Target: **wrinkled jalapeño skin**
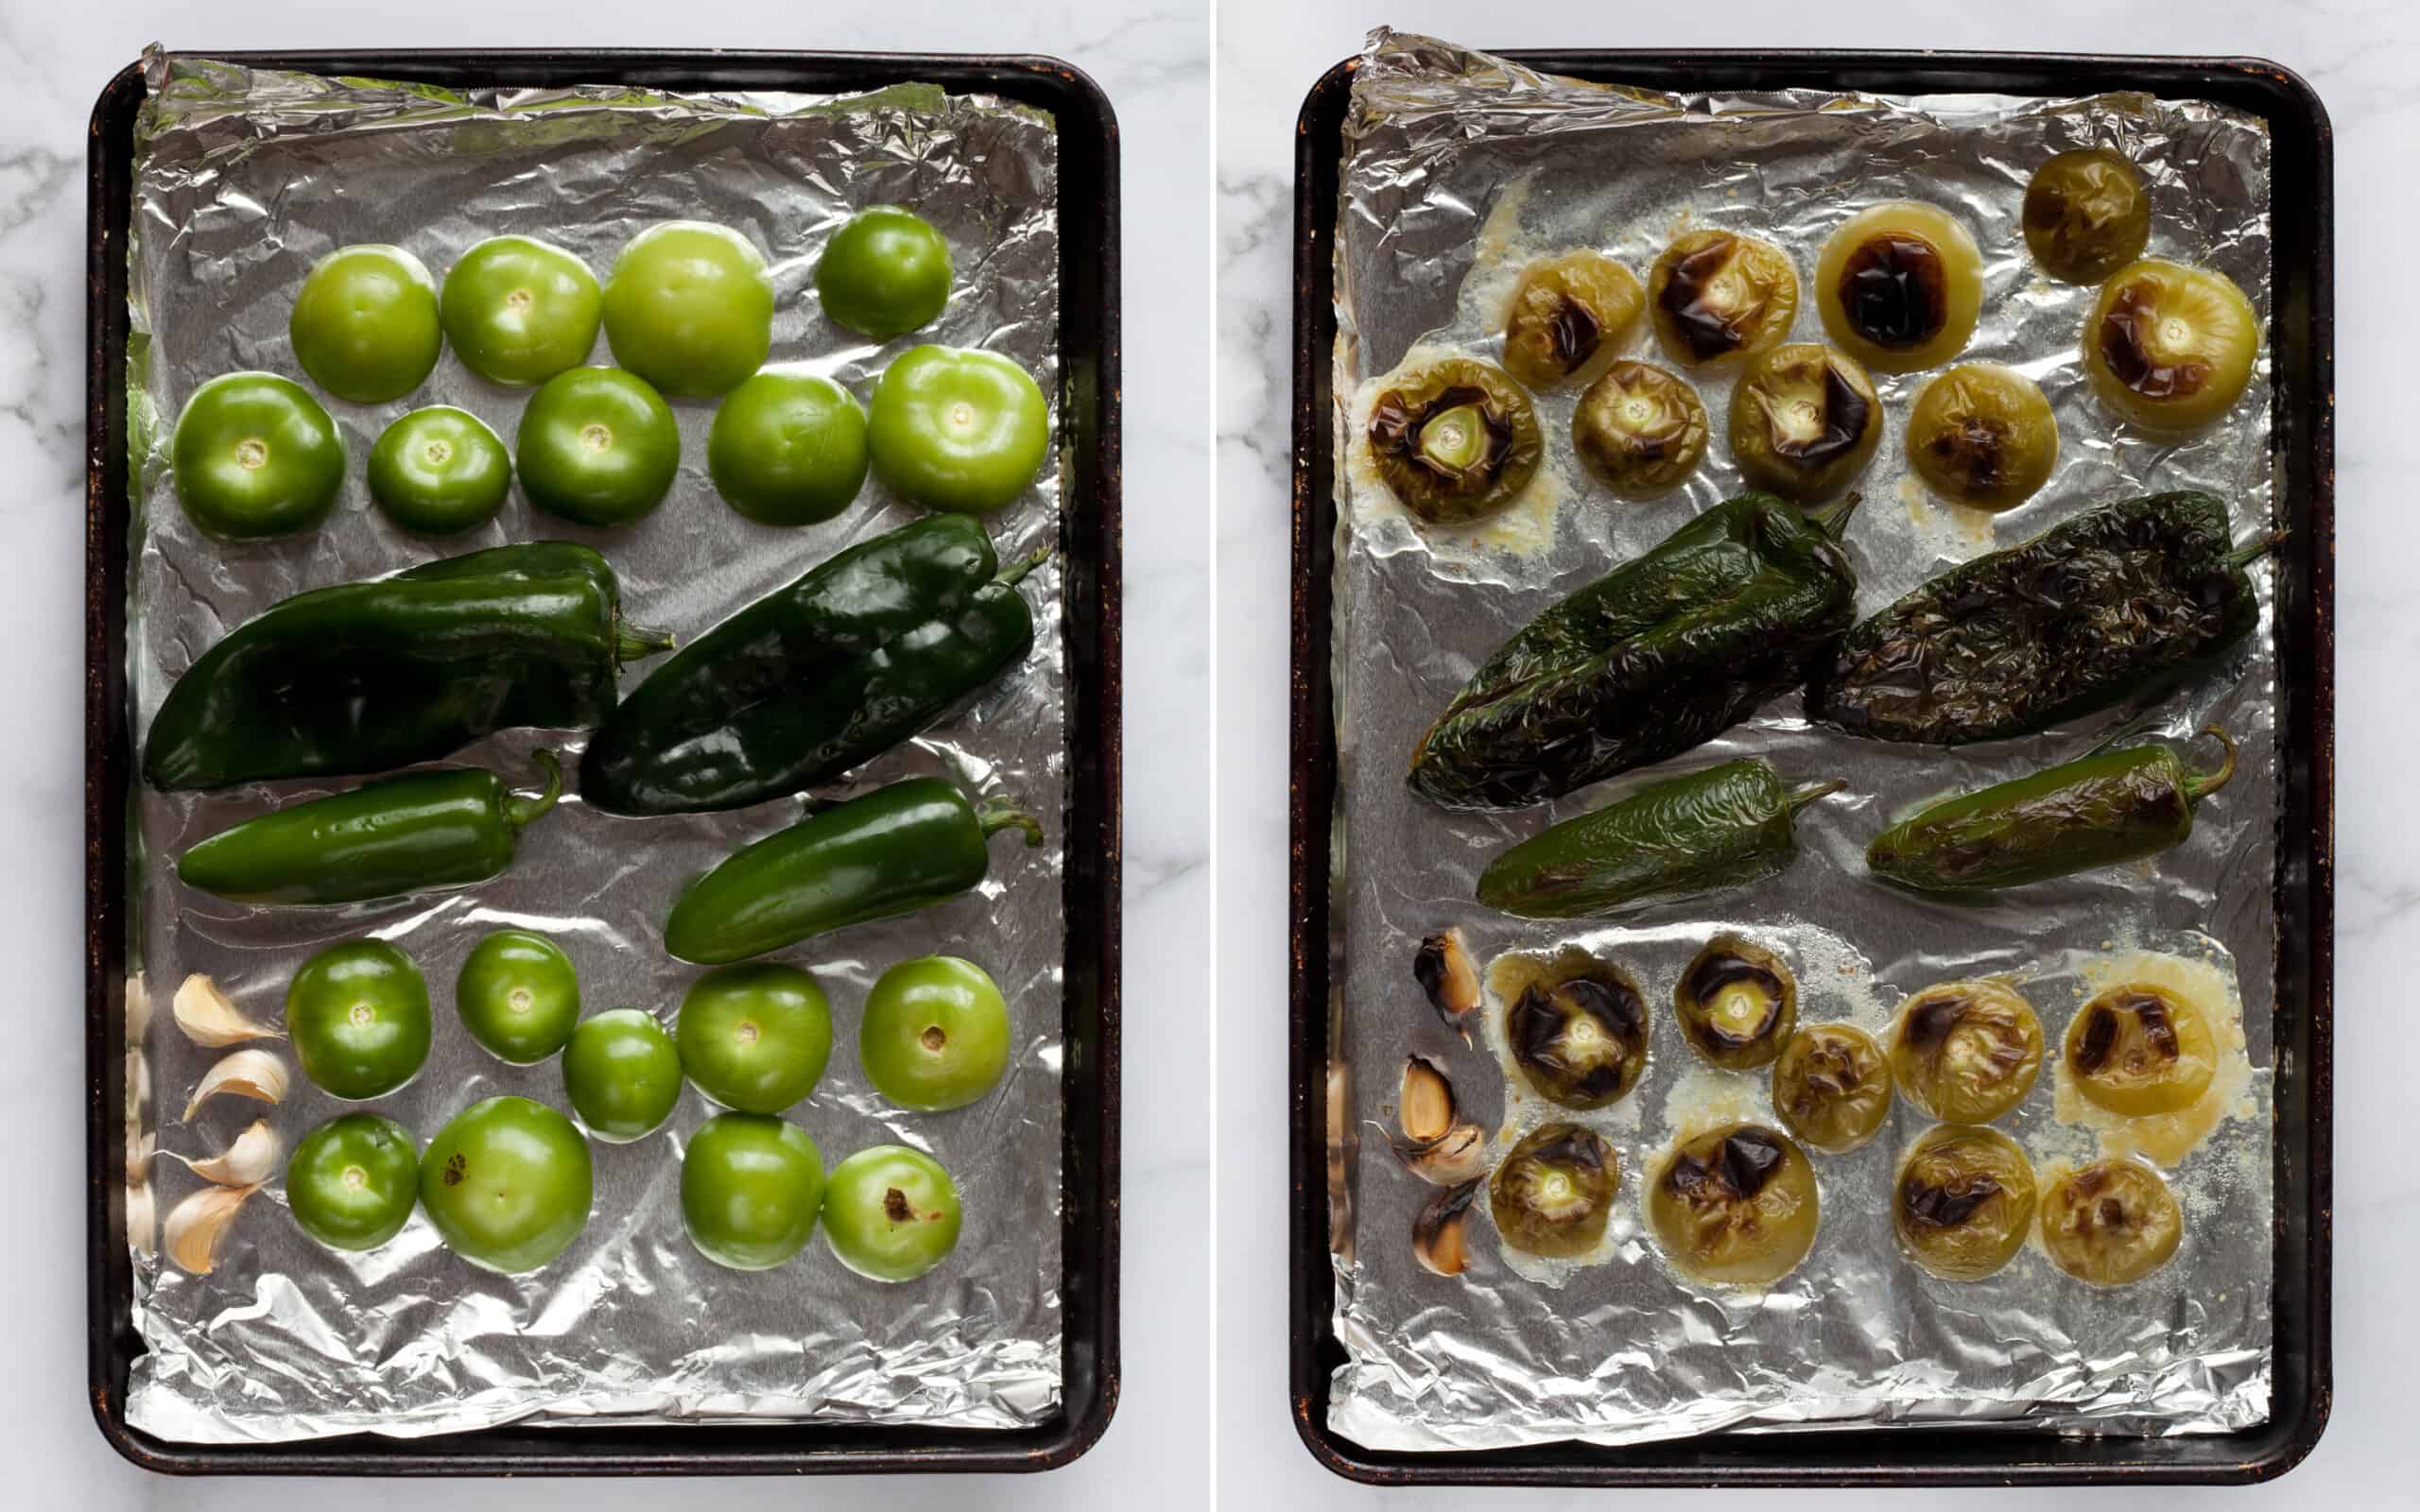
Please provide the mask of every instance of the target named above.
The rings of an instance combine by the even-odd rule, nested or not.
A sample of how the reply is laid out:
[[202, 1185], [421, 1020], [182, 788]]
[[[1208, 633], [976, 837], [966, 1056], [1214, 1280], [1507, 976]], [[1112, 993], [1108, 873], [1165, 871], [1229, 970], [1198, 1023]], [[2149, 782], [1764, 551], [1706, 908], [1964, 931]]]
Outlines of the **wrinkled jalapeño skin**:
[[1598, 809], [1549, 828], [1499, 855], [1482, 873], [1476, 890], [1480, 904], [1531, 919], [1589, 918], [1752, 884], [1779, 872], [1795, 853], [1793, 821], [1797, 809], [1838, 783], [1789, 791], [1769, 763], [1743, 758], [1647, 785]]
[[1023, 567], [1003, 576], [983, 525], [968, 516], [937, 515], [859, 542], [735, 614], [659, 665], [599, 728], [581, 764], [582, 799], [610, 813], [641, 816], [728, 810], [791, 794], [848, 770], [914, 734], [1026, 655], [1034, 635], [1030, 610], [1014, 586]]
[[2265, 546], [2238, 552], [2230, 541], [2227, 507], [2206, 492], [2180, 491], [2131, 499], [2090, 510], [2019, 546], [1977, 558], [1930, 580], [1858, 626], [1809, 682], [1808, 715], [1855, 735], [1900, 742], [1958, 745], [2033, 733], [2129, 699], [2152, 696], [2207, 669], [2251, 632], [2259, 610], [2244, 563]]
[[145, 777], [162, 790], [217, 788], [250, 781], [379, 772], [444, 756], [484, 735], [509, 728], [581, 729], [600, 721], [614, 702], [618, 661], [662, 649], [669, 639], [626, 628], [618, 619], [618, 581], [602, 557], [582, 545], [544, 541], [468, 553], [381, 578], [311, 591], [281, 601], [212, 645], [172, 687], [146, 738]]
[[1821, 521], [1771, 495], [1749, 492], [1699, 515], [1655, 547], [1541, 612], [1478, 671], [1419, 743], [1411, 758], [1408, 785], [1427, 800], [1451, 809], [1512, 808], [1540, 802], [1621, 772], [1658, 762], [1705, 742], [1803, 678], [1808, 662], [1854, 619], [1855, 574], [1834, 537], [1846, 512]]

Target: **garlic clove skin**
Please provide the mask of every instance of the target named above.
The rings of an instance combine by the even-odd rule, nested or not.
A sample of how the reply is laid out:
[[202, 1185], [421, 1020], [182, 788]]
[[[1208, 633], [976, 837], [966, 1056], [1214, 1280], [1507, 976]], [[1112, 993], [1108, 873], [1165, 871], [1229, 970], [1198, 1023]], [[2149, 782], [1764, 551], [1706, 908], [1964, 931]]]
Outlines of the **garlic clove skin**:
[[259, 1189], [255, 1184], [237, 1187], [207, 1186], [188, 1195], [168, 1212], [163, 1230], [163, 1246], [169, 1257], [182, 1268], [194, 1275], [209, 1275], [215, 1266], [218, 1243], [246, 1201]]
[[128, 1240], [134, 1252], [146, 1258], [158, 1252], [158, 1220], [154, 1189], [148, 1182], [130, 1183], [126, 1191], [126, 1226]]
[[219, 1155], [201, 1160], [190, 1160], [186, 1163], [195, 1174], [221, 1186], [251, 1187], [262, 1183], [274, 1170], [282, 1151], [282, 1141], [266, 1119], [252, 1123]]
[[206, 974], [189, 974], [174, 996], [172, 1010], [179, 1028], [197, 1044], [214, 1048], [265, 1039], [283, 1038], [278, 1032], [258, 1024], [244, 1015]]
[[152, 1014], [152, 1004], [146, 974], [139, 971], [129, 975], [125, 984], [125, 1036], [130, 1047], [142, 1043], [146, 1038]]
[[206, 1073], [186, 1106], [182, 1116], [187, 1122], [211, 1097], [223, 1093], [249, 1097], [274, 1105], [283, 1101], [288, 1086], [288, 1073], [285, 1062], [275, 1055], [258, 1048], [238, 1051], [220, 1059]]
[[131, 1186], [141, 1186], [149, 1179], [149, 1169], [156, 1148], [155, 1135], [141, 1131], [131, 1124], [127, 1128], [128, 1149], [125, 1173], [127, 1182]]

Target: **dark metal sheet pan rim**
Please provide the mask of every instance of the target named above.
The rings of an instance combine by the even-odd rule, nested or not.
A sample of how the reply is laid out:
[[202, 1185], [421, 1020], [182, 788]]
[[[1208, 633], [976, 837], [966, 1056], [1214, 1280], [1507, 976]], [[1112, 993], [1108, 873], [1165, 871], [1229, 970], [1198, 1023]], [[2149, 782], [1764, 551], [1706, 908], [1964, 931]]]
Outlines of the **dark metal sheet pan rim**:
[[2253, 1483], [2280, 1477], [2307, 1458], [2326, 1426], [2331, 1400], [2330, 1299], [2334, 644], [2332, 126], [2317, 94], [2294, 71], [2264, 59], [1964, 52], [1778, 50], [1637, 51], [1553, 49], [1495, 54], [1541, 71], [1672, 89], [1806, 87], [1909, 94], [1960, 89], [2042, 95], [2137, 88], [2235, 104], [2266, 117], [2281, 171], [2273, 191], [2279, 282], [2273, 324], [2281, 506], [2304, 510], [2283, 554], [2277, 598], [2284, 795], [2279, 876], [2276, 1358], [2273, 1420], [2238, 1434], [2155, 1438], [2003, 1428], [1720, 1434], [1614, 1449], [1569, 1441], [1509, 1451], [1425, 1452], [1372, 1451], [1332, 1431], [1326, 1420], [1331, 1372], [1342, 1350], [1333, 1332], [1324, 1173], [1329, 831], [1336, 778], [1331, 695], [1333, 233], [1343, 115], [1358, 57], [1337, 63], [1307, 93], [1297, 121], [1293, 293], [1293, 550], [1290, 698], [1290, 1415], [1306, 1450], [1336, 1475], [1363, 1484], [1653, 1486]]
[[1066, 979], [1068, 1065], [1063, 1146], [1063, 1408], [1036, 1428], [1004, 1431], [804, 1422], [626, 1427], [607, 1418], [407, 1438], [363, 1435], [295, 1443], [208, 1446], [169, 1443], [130, 1427], [123, 1409], [133, 1339], [118, 1151], [123, 1088], [123, 840], [131, 756], [124, 677], [126, 245], [132, 122], [144, 94], [140, 64], [120, 70], [100, 94], [90, 122], [87, 222], [86, 988], [89, 1383], [91, 1407], [103, 1437], [129, 1462], [161, 1473], [309, 1475], [765, 1475], [1044, 1471], [1078, 1459], [1105, 1433], [1119, 1395], [1118, 1277], [1121, 687], [1119, 139], [1114, 110], [1097, 84], [1073, 63], [1041, 55], [523, 49], [518, 50], [233, 52], [208, 55], [252, 66], [455, 84], [619, 82], [679, 90], [855, 91], [914, 79], [999, 95], [1054, 112], [1062, 143], [1063, 422], [1072, 484], [1061, 531], [1070, 568], [1063, 606], [1073, 669]]

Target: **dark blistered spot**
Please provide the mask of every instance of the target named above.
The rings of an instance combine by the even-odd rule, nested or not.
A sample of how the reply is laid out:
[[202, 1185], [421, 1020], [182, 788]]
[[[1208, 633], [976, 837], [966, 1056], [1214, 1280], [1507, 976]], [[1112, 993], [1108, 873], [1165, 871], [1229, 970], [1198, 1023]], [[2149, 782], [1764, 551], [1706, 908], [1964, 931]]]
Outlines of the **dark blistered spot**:
[[1958, 995], [1945, 995], [1922, 1002], [1909, 1013], [1903, 1031], [1903, 1040], [1918, 1052], [1931, 1053], [1938, 1050], [1968, 1014], [1973, 1005], [1970, 999]]
[[450, 1156], [442, 1170], [441, 1180], [445, 1186], [450, 1187], [458, 1185], [466, 1178], [467, 1167], [466, 1158], [458, 1151]]
[[1911, 1175], [1903, 1181], [1900, 1194], [1901, 1207], [1912, 1220], [1930, 1227], [1945, 1228], [1961, 1226], [1986, 1201], [2002, 1191], [2000, 1184], [1990, 1176], [1973, 1175], [1937, 1185]]
[[1547, 329], [1557, 360], [1566, 372], [1576, 369], [1594, 354], [1601, 339], [1602, 333], [1599, 322], [1585, 305], [1566, 296], [1557, 295], [1553, 312], [1547, 318]]
[[2204, 389], [2213, 374], [2208, 363], [2197, 357], [2163, 362], [2153, 352], [2152, 335], [2157, 317], [2156, 289], [2132, 284], [2119, 292], [2099, 326], [2099, 351], [2112, 376], [2128, 390], [2152, 401], [2182, 400]]
[[2098, 1211], [2101, 1227], [2114, 1228], [2126, 1227], [2127, 1216], [2123, 1206], [2119, 1200], [2114, 1196], [2104, 1198], [2100, 1202]]
[[1709, 1017], [1691, 1022], [1692, 1033], [1721, 1047], [1737, 1047], [1767, 1038], [1777, 1025], [1786, 988], [1779, 974], [1768, 966], [1727, 952], [1719, 952], [1701, 958], [1690, 973], [1684, 988], [1691, 1002], [1709, 1008], [1717, 995], [1729, 986], [1753, 983], [1761, 995], [1767, 1012], [1752, 1033], [1739, 1035]]
[[2079, 1198], [2089, 1199], [2108, 1184], [2110, 1177], [2106, 1166], [2094, 1165], [2078, 1172], [2071, 1179], [2071, 1188]]
[[2136, 994], [2129, 997], [2120, 1006], [2135, 1014], [2146, 1043], [2155, 1056], [2164, 1060], [2175, 1060], [2180, 1057], [2181, 1049], [2173, 1023], [2163, 1000], [2149, 994]]
[[1739, 250], [1736, 238], [1724, 233], [1675, 262], [1658, 300], [1662, 309], [1670, 318], [1681, 339], [1697, 361], [1704, 361], [1740, 350], [1748, 344], [1752, 326], [1765, 306], [1761, 299], [1746, 308], [1729, 307], [1713, 298], [1714, 284]]
[[1947, 279], [1945, 259], [1929, 242], [1911, 233], [1893, 232], [1870, 236], [1850, 252], [1843, 265], [1837, 290], [1847, 323], [1862, 338], [1878, 347], [1898, 351], [1918, 347], [1937, 334], [1947, 321]]
[[1810, 466], [1819, 466], [1854, 449], [1864, 436], [1872, 418], [1868, 401], [1828, 359], [1824, 365], [1821, 425], [1813, 434], [1803, 437], [1785, 435], [1777, 425], [1771, 432], [1772, 446], [1778, 455]]
[[1969, 415], [1932, 433], [1926, 447], [1943, 472], [1962, 481], [1970, 490], [1981, 491], [2001, 488], [2007, 480], [2009, 437], [2003, 427], [1983, 417]]
[[1725, 1177], [1734, 1192], [1742, 1197], [1754, 1197], [1780, 1169], [1786, 1158], [1783, 1146], [1769, 1131], [1752, 1128], [1737, 1131], [1723, 1140], [1721, 1160]]
[[1530, 1158], [1547, 1166], [1593, 1176], [1601, 1172], [1603, 1167], [1603, 1147], [1599, 1140], [1585, 1130], [1573, 1128], [1534, 1146], [1529, 1153]]
[[902, 1191], [894, 1187], [887, 1189], [883, 1202], [885, 1215], [891, 1223], [904, 1223], [911, 1220], [914, 1216], [911, 1206]]
[[2115, 1047], [2120, 1025], [2117, 1015], [2107, 1005], [2096, 1004], [2086, 1010], [2086, 1021], [2074, 1055], [2074, 1064], [2079, 1072], [2088, 1074], [2096, 1074], [2105, 1067]]

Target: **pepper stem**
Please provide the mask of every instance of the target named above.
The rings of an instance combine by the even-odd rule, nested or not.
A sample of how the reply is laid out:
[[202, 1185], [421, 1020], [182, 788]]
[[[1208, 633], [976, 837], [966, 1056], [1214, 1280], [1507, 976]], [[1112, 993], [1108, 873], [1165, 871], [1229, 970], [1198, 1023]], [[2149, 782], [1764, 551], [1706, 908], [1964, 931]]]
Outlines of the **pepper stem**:
[[556, 753], [549, 749], [541, 748], [532, 753], [533, 758], [546, 772], [543, 792], [533, 798], [509, 796], [504, 803], [503, 816], [507, 824], [517, 831], [547, 813], [555, 806], [562, 791], [563, 772]]
[[616, 614], [614, 627], [614, 655], [617, 666], [673, 649], [677, 642], [672, 632], [651, 629], [634, 625]]
[[1861, 501], [1861, 494], [1852, 491], [1841, 499], [1821, 508], [1805, 511], [1806, 518], [1834, 541], [1841, 540], [1850, 518]]
[[2203, 799], [2225, 786], [2235, 774], [2238, 764], [2238, 748], [2235, 741], [2222, 730], [2215, 725], [2203, 730], [2200, 733], [2219, 740], [2224, 747], [2222, 762], [2216, 771], [2205, 773], [2187, 772], [2183, 785], [2183, 793], [2189, 809]]
[[1785, 799], [1787, 812], [1793, 818], [1808, 805], [1820, 799], [1841, 790], [1845, 786], [1845, 780], [1828, 780], [1823, 782], [1810, 783], [1789, 791]]
[[994, 581], [999, 586], [1013, 587], [1031, 572], [1043, 564], [1051, 554], [1051, 547], [1045, 546], [1004, 570]]
[[2290, 534], [2288, 530], [2280, 528], [2263, 533], [2249, 543], [2233, 551], [2228, 558], [2229, 566], [2234, 569], [2240, 569], [2262, 558], [2284, 542]]
[[986, 839], [1005, 829], [1015, 828], [1023, 831], [1028, 848], [1039, 847], [1044, 841], [1042, 827], [1036, 817], [1006, 803], [986, 804], [977, 814], [977, 818], [982, 836]]

